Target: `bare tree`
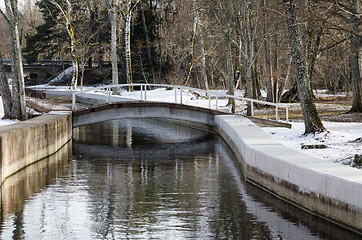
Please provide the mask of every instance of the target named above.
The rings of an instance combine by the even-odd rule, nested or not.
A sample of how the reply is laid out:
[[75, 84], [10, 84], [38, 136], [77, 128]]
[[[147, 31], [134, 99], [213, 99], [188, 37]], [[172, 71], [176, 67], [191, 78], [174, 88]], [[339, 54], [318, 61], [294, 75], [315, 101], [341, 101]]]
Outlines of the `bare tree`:
[[[194, 16], [192, 36], [191, 40], [190, 49], [190, 61], [189, 65], [183, 85], [187, 85], [189, 81], [193, 67], [194, 67], [196, 62], [200, 59], [201, 59], [201, 68], [202, 78], [204, 83], [205, 89], [208, 89], [208, 83], [206, 71], [206, 56], [204, 42], [203, 30], [202, 27], [201, 29], [199, 8], [196, 0], [193, 0], [192, 5], [193, 12]], [[200, 46], [201, 54], [197, 55], [195, 54], [196, 38], [198, 32], [199, 32], [200, 38]]]
[[[145, 14], [143, 7], [143, 2], [140, 2], [139, 7], [139, 11], [141, 19], [144, 32], [145, 36], [145, 41], [147, 50], [147, 54], [148, 62], [150, 66], [152, 73], [152, 81], [156, 80], [155, 79], [154, 73], [154, 69], [151, 51], [151, 45], [150, 43], [148, 30], [146, 21]], [[152, 1], [150, 1], [150, 7], [152, 10]], [[147, 83], [147, 79], [145, 77], [146, 81]]]
[[202, 76], [205, 88], [206, 89], [208, 89], [208, 81], [206, 71], [206, 61], [205, 50], [204, 41], [203, 30], [201, 27], [200, 21], [199, 10], [196, 0], [193, 0], [193, 7], [194, 15], [196, 26], [198, 26], [200, 33], [201, 60], [201, 68]]
[[[24, 84], [23, 70], [20, 40], [18, 22], [19, 19], [18, 14], [18, 0], [5, 0], [5, 3], [7, 15], [7, 19], [9, 26], [11, 37], [11, 43], [12, 47], [11, 53], [12, 57], [11, 61], [12, 69], [12, 114], [11, 118], [15, 118], [20, 120], [24, 120], [27, 118], [26, 113], [25, 89]], [[1, 11], [4, 16], [5, 18], [5, 14]]]
[[305, 134], [312, 133], [321, 132], [325, 130], [325, 129], [320, 119], [313, 100], [313, 95], [310, 83], [306, 61], [305, 50], [300, 33], [299, 33], [297, 28], [298, 24], [295, 14], [295, 0], [283, 0], [286, 8], [287, 21], [290, 44], [290, 49], [294, 64], [298, 89], [298, 91], [302, 109], [305, 126]]
[[[319, 51], [319, 53], [336, 47], [348, 40], [349, 40], [349, 49], [342, 49], [347, 52], [349, 50], [350, 52], [350, 64], [349, 68], [352, 85], [353, 96], [352, 101], [352, 106], [349, 112], [362, 112], [362, 63], [361, 59], [362, 55], [362, 45], [361, 22], [362, 18], [361, 15], [362, 11], [361, 0], [346, 0], [342, 1], [328, 0], [323, 0], [322, 2], [327, 4], [326, 8], [331, 10], [332, 15], [336, 16], [344, 26], [340, 26], [339, 22], [335, 23], [332, 20], [327, 22], [332, 22], [330, 28], [338, 31], [334, 31], [337, 33], [339, 32], [343, 32], [348, 36], [345, 36], [341, 39], [333, 43], [323, 47]], [[316, 1], [317, 3], [320, 1]]]
[[346, 9], [351, 12], [349, 19], [350, 28], [352, 35], [350, 46], [351, 52], [351, 61], [350, 65], [353, 90], [353, 98], [352, 107], [350, 112], [362, 112], [362, 82], [361, 77], [362, 67], [360, 59], [362, 56], [362, 48], [361, 50], [362, 42], [362, 37], [358, 33], [358, 26], [362, 18], [360, 17], [361, 13], [361, 4], [360, 0], [350, 0], [350, 6], [349, 4], [350, 9]]
[[[135, 2], [132, 0], [126, 0], [126, 7], [125, 16], [126, 20], [125, 25], [125, 43], [126, 63], [126, 67], [127, 83], [133, 83], [132, 69], [131, 56], [131, 28], [132, 14], [134, 7], [138, 4], [138, 0]], [[133, 91], [133, 88], [131, 88], [131, 91]]]
[[[112, 84], [116, 85], [117, 83], [118, 85], [118, 70], [117, 49], [117, 13], [115, 4], [114, 0], [107, 0], [107, 4], [109, 15], [111, 26], [111, 48], [112, 68]], [[113, 94], [117, 94], [118, 92], [118, 88], [113, 88]]]
[[70, 40], [70, 50], [72, 62], [73, 70], [71, 85], [71, 89], [76, 90], [77, 86], [79, 67], [76, 51], [76, 44], [75, 35], [72, 23], [71, 22], [72, 6], [69, 0], [64, 0], [65, 2], [65, 7], [60, 0], [51, 0], [53, 1], [49, 1], [58, 8], [62, 14], [64, 18], [68, 35]]
[[[229, 2], [225, 2], [218, 0], [214, 3], [216, 10], [214, 16], [218, 23], [221, 27], [224, 43], [226, 55], [227, 82], [228, 86], [228, 94], [233, 95], [235, 94], [234, 71], [233, 63], [232, 48], [233, 35], [232, 16], [232, 10], [233, 6]], [[235, 99], [229, 99], [228, 105], [231, 105], [232, 112], [235, 112]]]

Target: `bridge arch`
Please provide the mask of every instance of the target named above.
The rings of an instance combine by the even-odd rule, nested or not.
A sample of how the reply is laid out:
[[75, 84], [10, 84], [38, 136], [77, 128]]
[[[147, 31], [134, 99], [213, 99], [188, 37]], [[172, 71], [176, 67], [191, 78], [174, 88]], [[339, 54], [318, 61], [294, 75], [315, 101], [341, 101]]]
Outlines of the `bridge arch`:
[[119, 119], [142, 118], [159, 118], [170, 119], [183, 122], [186, 122], [193, 126], [204, 128], [211, 130], [215, 125], [214, 119], [215, 115], [228, 115], [228, 113], [210, 109], [174, 103], [158, 102], [151, 102], [136, 101], [132, 102], [119, 102], [108, 104], [102, 104], [73, 111], [73, 128], [85, 125], [111, 120]]

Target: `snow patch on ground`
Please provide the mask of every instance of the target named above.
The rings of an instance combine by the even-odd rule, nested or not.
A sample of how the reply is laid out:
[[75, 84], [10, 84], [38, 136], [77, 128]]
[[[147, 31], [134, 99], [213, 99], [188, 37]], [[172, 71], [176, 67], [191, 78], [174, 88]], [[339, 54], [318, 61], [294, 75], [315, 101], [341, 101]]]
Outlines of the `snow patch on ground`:
[[340, 97], [346, 97], [351, 94], [350, 93], [344, 92], [333, 93], [329, 93], [328, 90], [325, 89], [321, 90], [315, 90], [313, 91], [315, 96], [321, 98], [329, 98], [333, 97], [331, 98]]
[[[328, 161], [349, 165], [353, 165], [353, 160], [355, 155], [362, 155], [362, 142], [352, 142], [355, 140], [362, 137], [362, 124], [360, 123], [322, 122], [328, 131], [323, 133], [304, 135], [304, 122], [292, 122], [292, 129], [269, 127], [261, 128], [270, 136], [285, 146], [312, 156], [315, 156]], [[328, 148], [320, 149], [301, 149], [302, 145], [326, 145]]]
[[4, 116], [4, 112], [2, 98], [0, 95], [0, 126], [2, 126], [16, 123], [17, 121], [6, 119], [5, 120], [1, 118], [5, 117]]

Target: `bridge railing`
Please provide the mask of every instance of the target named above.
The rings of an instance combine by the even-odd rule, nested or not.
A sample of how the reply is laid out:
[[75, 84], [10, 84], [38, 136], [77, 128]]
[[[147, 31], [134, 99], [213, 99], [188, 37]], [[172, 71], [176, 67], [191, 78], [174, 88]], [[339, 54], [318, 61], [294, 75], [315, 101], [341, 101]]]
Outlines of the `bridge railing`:
[[140, 87], [140, 96], [139, 100], [143, 101], [147, 101], [147, 93], [148, 89], [161, 88], [173, 88], [175, 93], [174, 96], [174, 102], [177, 103], [183, 104], [183, 94], [184, 90], [192, 91], [199, 94], [200, 93], [205, 94], [205, 96], [208, 100], [208, 107], [212, 110], [212, 102], [215, 101], [214, 105], [216, 110], [219, 110], [220, 105], [219, 104], [219, 99], [233, 99], [237, 101], [241, 101], [241, 105], [242, 113], [245, 114], [245, 106], [250, 103], [250, 110], [251, 116], [254, 116], [254, 112], [255, 104], [257, 104], [275, 107], [275, 120], [281, 120], [279, 117], [279, 109], [285, 109], [285, 121], [288, 122], [289, 115], [288, 110], [288, 105], [279, 103], [274, 103], [248, 98], [232, 95], [222, 93], [211, 90], [207, 90], [195, 88], [184, 86], [164, 84], [119, 84], [117, 85], [108, 85], [77, 91], [72, 91], [72, 110], [76, 110], [76, 96], [84, 93], [96, 91], [101, 91], [107, 95], [107, 102], [112, 104], [112, 90], [115, 88], [129, 88]]

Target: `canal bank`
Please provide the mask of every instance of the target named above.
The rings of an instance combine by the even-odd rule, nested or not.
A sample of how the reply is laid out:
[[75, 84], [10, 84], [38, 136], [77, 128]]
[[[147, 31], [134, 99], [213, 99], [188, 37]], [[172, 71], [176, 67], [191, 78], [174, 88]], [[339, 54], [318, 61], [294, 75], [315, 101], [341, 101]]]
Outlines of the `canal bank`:
[[0, 157], [1, 177], [1, 184], [9, 177], [13, 175], [32, 164], [54, 154], [71, 140], [72, 136], [72, 119], [70, 111], [63, 111], [61, 112], [49, 113], [38, 117], [14, 124], [0, 127], [0, 145], [1, 153]]
[[237, 116], [220, 116], [215, 116], [215, 126], [218, 132], [233, 150], [237, 156], [245, 178], [268, 191], [308, 211], [360, 232], [362, 231], [362, 177], [361, 170], [338, 164], [330, 163], [316, 157], [312, 157], [308, 155], [289, 149], [272, 139], [263, 131], [248, 119]]

